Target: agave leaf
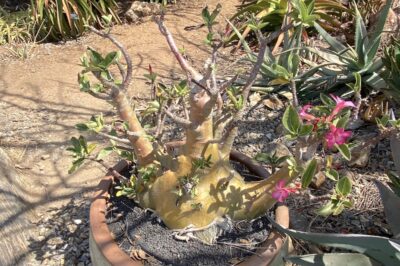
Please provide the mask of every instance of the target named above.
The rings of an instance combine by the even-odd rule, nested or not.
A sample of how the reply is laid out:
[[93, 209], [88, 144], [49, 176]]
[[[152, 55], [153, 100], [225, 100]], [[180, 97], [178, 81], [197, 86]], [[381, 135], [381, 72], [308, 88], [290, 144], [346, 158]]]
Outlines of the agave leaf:
[[391, 229], [392, 233], [396, 236], [400, 236], [400, 224], [399, 220], [400, 214], [400, 197], [399, 197], [392, 191], [387, 187], [377, 180], [374, 180], [376, 186], [377, 186], [383, 203], [386, 219]]
[[367, 235], [357, 234], [333, 234], [315, 233], [305, 232], [284, 228], [275, 222], [273, 219], [269, 218], [269, 221], [280, 231], [287, 234], [292, 237], [318, 244], [333, 247], [346, 249], [358, 252], [364, 254], [385, 265], [400, 265], [400, 246], [398, 242], [384, 237]]
[[395, 165], [396, 170], [398, 175], [400, 175], [400, 137], [396, 135], [392, 135], [390, 139], [390, 144], [392, 155], [393, 160]]
[[328, 254], [312, 254], [300, 256], [294, 256], [284, 258], [296, 265], [307, 266], [335, 266], [339, 265], [344, 266], [344, 265], [359, 266], [377, 266], [381, 264], [366, 256], [362, 254], [350, 253], [330, 253]]
[[375, 72], [371, 74], [371, 75], [364, 78], [363, 81], [368, 85], [374, 89], [380, 90], [378, 89], [383, 89], [387, 88], [387, 84], [386, 84], [385, 80], [376, 73]]
[[[370, 39], [374, 40], [375, 44], [375, 45], [372, 46], [369, 52], [371, 55], [375, 55], [378, 49], [381, 37], [382, 31], [383, 33], [384, 28], [388, 15], [390, 9], [392, 4], [393, 0], [387, 0], [385, 5], [381, 10], [378, 21], [376, 25], [375, 30], [372, 34], [372, 38]], [[376, 46], [376, 40], [378, 40], [377, 44]]]
[[355, 38], [355, 46], [358, 57], [362, 62], [363, 64], [365, 61], [366, 48], [368, 45], [369, 41], [366, 28], [361, 16], [357, 7], [357, 5], [355, 5], [356, 17], [356, 24], [355, 29], [356, 27]]
[[336, 52], [341, 52], [347, 48], [343, 45], [343, 44], [338, 41], [322, 28], [318, 23], [314, 23], [314, 26], [319, 33], [328, 43]]

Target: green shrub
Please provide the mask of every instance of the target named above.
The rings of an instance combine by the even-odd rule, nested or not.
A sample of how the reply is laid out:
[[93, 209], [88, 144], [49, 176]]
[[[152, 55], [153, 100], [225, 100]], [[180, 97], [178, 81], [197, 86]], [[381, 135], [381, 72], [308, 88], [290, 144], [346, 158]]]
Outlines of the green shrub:
[[75, 38], [81, 35], [85, 30], [85, 25], [89, 25], [102, 26], [102, 17], [111, 15], [112, 20], [118, 24], [120, 20], [116, 12], [117, 4], [115, 0], [95, 0], [91, 1], [87, 0], [32, 0], [32, 11], [37, 25], [40, 25], [40, 31], [39, 35], [43, 38], [53, 40], [62, 40], [70, 38]]
[[17, 43], [29, 41], [32, 39], [33, 29], [33, 20], [30, 15], [28, 10], [10, 13], [0, 7], [0, 45], [7, 43]]

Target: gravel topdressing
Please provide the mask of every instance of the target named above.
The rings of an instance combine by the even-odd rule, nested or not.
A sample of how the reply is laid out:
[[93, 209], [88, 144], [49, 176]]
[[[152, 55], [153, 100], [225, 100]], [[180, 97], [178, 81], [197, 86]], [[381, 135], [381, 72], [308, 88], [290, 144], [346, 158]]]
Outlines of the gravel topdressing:
[[226, 231], [217, 239], [218, 243], [213, 245], [208, 245], [196, 240], [189, 240], [188, 242], [177, 240], [173, 237], [172, 233], [154, 214], [139, 207], [132, 201], [125, 198], [112, 196], [110, 200], [112, 211], [108, 212], [108, 217], [109, 227], [114, 235], [119, 246], [131, 256], [141, 250], [147, 253], [150, 257], [142, 262], [147, 265], [231, 265], [247, 256], [251, 255], [255, 252], [256, 244], [261, 242], [267, 238], [270, 228], [269, 223], [265, 215], [251, 222], [244, 221], [231, 223], [231, 226], [224, 226]]

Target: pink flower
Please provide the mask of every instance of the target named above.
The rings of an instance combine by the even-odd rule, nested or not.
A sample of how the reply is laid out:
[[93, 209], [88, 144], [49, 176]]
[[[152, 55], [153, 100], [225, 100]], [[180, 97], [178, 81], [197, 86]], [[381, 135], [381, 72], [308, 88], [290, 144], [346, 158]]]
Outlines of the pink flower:
[[282, 202], [288, 197], [290, 193], [296, 192], [297, 189], [295, 188], [285, 187], [285, 180], [281, 179], [283, 180], [278, 181], [278, 182], [275, 187], [275, 189], [272, 193], [272, 197], [278, 201], [278, 202]]
[[330, 149], [336, 144], [340, 145], [346, 143], [347, 139], [353, 134], [349, 131], [344, 131], [344, 128], [337, 128], [336, 126], [332, 125], [330, 125], [330, 131], [325, 135], [325, 139], [327, 144], [327, 147]]
[[347, 107], [356, 107], [352, 101], [346, 101], [339, 97], [332, 94], [329, 95], [335, 100], [336, 104], [335, 108], [334, 109], [330, 115], [328, 116], [327, 121], [331, 121], [335, 116], [341, 112], [341, 110]]
[[302, 119], [309, 121], [315, 120], [316, 118], [316, 117], [308, 113], [307, 113], [312, 106], [311, 104], [306, 104], [308, 105], [303, 106], [300, 110], [299, 114]]

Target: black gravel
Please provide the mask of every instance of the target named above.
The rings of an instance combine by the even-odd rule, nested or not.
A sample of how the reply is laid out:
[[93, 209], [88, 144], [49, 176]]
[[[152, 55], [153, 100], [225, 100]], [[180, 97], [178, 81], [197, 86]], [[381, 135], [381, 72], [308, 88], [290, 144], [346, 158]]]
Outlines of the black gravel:
[[167, 228], [154, 214], [139, 207], [132, 201], [126, 198], [111, 196], [109, 205], [111, 209], [108, 213], [108, 220], [110, 229], [114, 235], [119, 246], [129, 254], [133, 251], [142, 250], [146, 252], [151, 257], [144, 261], [144, 265], [231, 265], [247, 256], [254, 254], [257, 246], [253, 245], [248, 246], [249, 243], [259, 243], [266, 239], [270, 230], [270, 225], [265, 215], [250, 222], [246, 221], [234, 222], [230, 229], [224, 232], [217, 240], [218, 244], [208, 245], [196, 240], [190, 240], [187, 242], [176, 240], [172, 235], [172, 231]]

